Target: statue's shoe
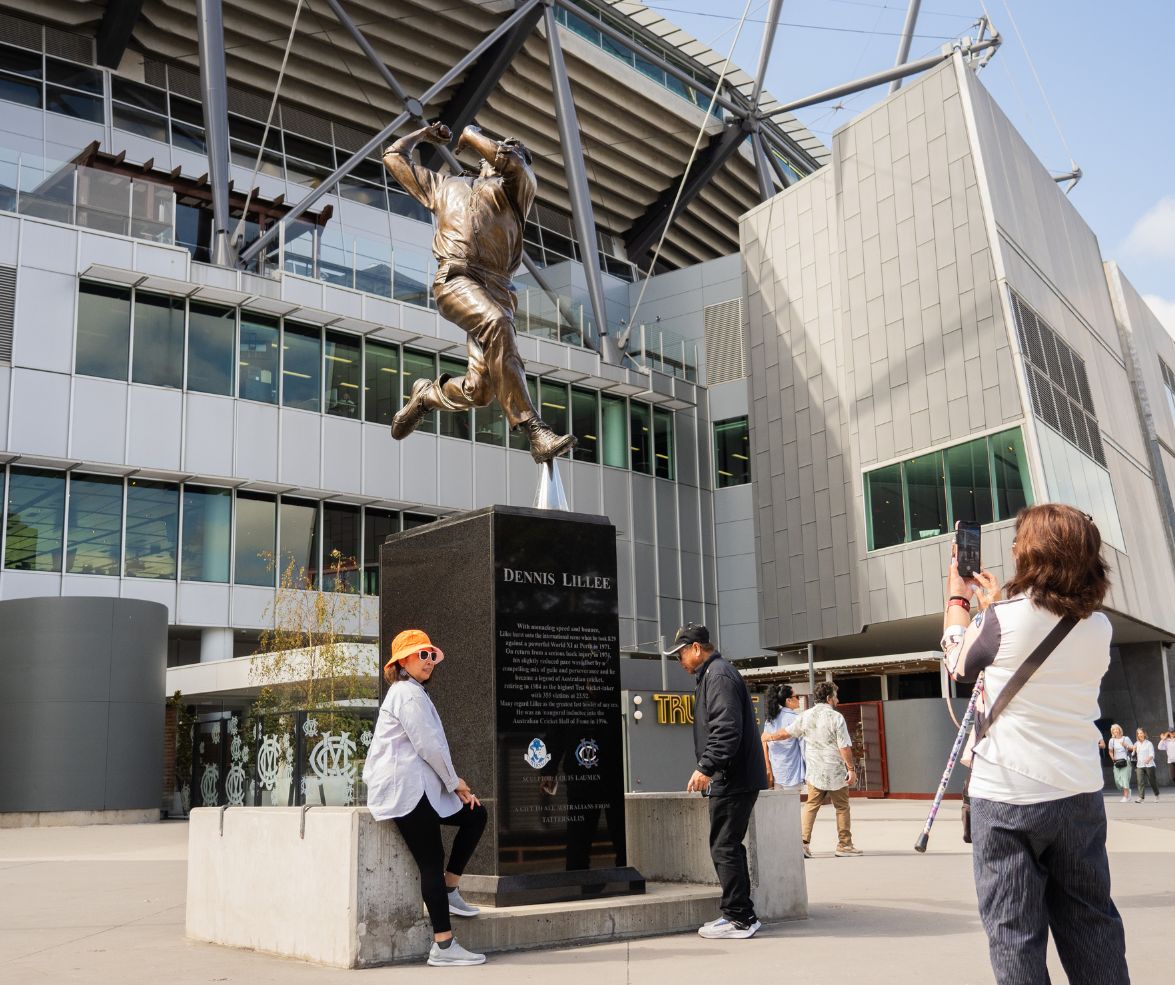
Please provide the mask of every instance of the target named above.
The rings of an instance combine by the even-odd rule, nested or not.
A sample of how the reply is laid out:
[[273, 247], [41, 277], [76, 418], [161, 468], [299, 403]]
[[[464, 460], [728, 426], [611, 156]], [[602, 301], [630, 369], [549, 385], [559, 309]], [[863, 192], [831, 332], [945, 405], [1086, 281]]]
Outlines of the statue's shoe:
[[560, 435], [539, 418], [533, 418], [523, 425], [527, 428], [531, 454], [534, 461], [540, 465], [551, 461], [576, 445], [578, 439], [572, 434]]
[[391, 436], [397, 440], [402, 440], [414, 431], [419, 425], [429, 410], [425, 402], [426, 395], [434, 385], [433, 380], [421, 379], [413, 383], [409, 400], [405, 405], [393, 418], [391, 429]]

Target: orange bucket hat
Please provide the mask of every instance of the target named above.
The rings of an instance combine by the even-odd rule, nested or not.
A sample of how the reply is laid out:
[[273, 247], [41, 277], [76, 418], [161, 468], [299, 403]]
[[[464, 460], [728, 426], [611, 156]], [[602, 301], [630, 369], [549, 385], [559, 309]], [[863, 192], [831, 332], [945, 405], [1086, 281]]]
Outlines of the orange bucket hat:
[[445, 658], [442, 650], [431, 643], [429, 636], [420, 629], [409, 629], [401, 632], [394, 638], [391, 644], [391, 656], [389, 660], [384, 666], [385, 670], [416, 652], [424, 650], [433, 651], [436, 655], [435, 663], [439, 663]]

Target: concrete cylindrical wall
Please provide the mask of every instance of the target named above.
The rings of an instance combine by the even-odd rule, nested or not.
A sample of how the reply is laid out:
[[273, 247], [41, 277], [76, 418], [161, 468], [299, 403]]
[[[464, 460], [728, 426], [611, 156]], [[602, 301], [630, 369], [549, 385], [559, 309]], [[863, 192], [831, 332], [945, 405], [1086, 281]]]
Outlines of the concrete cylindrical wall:
[[126, 811], [159, 809], [162, 795], [162, 757], [167, 630], [167, 609], [159, 603], [117, 598], [55, 597], [0, 601], [0, 812]]

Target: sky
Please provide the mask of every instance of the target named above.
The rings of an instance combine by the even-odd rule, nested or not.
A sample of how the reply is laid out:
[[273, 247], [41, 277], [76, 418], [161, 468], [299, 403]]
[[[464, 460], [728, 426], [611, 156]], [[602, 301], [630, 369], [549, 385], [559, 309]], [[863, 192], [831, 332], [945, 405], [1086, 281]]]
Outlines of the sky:
[[[1099, 239], [1104, 258], [1114, 259], [1175, 335], [1175, 47], [1175, 0], [1117, 0], [1113, 3], [1065, 0], [923, 0], [910, 59], [932, 54], [952, 38], [973, 34], [972, 24], [986, 9], [1005, 42], [979, 77], [1044, 164], [1055, 173], [1071, 171], [1073, 161], [1085, 174], [1069, 197]], [[907, 0], [784, 0], [765, 85], [777, 99], [787, 102], [892, 66], [907, 8]], [[724, 56], [731, 48], [747, 0], [644, 0], [649, 6]], [[843, 110], [824, 105], [798, 111], [797, 116], [827, 145], [834, 130], [887, 94], [887, 85], [843, 99]], [[735, 48], [733, 62], [752, 76], [757, 65], [768, 1], [749, 0], [749, 11]]]

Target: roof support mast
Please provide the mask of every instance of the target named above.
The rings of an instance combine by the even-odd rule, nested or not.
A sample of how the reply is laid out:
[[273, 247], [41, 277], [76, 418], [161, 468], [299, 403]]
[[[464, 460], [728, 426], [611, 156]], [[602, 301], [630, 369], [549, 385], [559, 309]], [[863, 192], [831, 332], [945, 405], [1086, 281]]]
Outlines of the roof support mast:
[[607, 363], [619, 364], [619, 356], [614, 340], [609, 334], [599, 255], [599, 242], [584, 164], [584, 158], [577, 117], [558, 34], [558, 25], [551, 0], [545, 0], [544, 14], [555, 109], [574, 227], [587, 283], [588, 294], [599, 339], [601, 355]]
[[762, 41], [751, 100], [751, 111], [755, 116], [756, 125], [751, 136], [761, 200], [765, 201], [775, 194], [771, 168], [769, 161], [769, 152], [759, 127], [757, 114], [782, 5], [782, 0], [771, 0], [764, 28]]
[[[900, 40], [899, 47], [894, 68], [904, 65], [907, 61], [920, 8], [921, 0], [910, 0]], [[888, 92], [892, 94], [898, 90], [903, 82], [902, 77], [892, 80]]]
[[211, 247], [211, 262], [228, 266], [233, 258], [229, 240], [229, 171], [230, 165], [227, 108], [227, 88], [222, 7], [221, 0], [197, 0], [196, 6], [201, 96], [209, 164], [209, 182], [211, 187], [214, 226]]

